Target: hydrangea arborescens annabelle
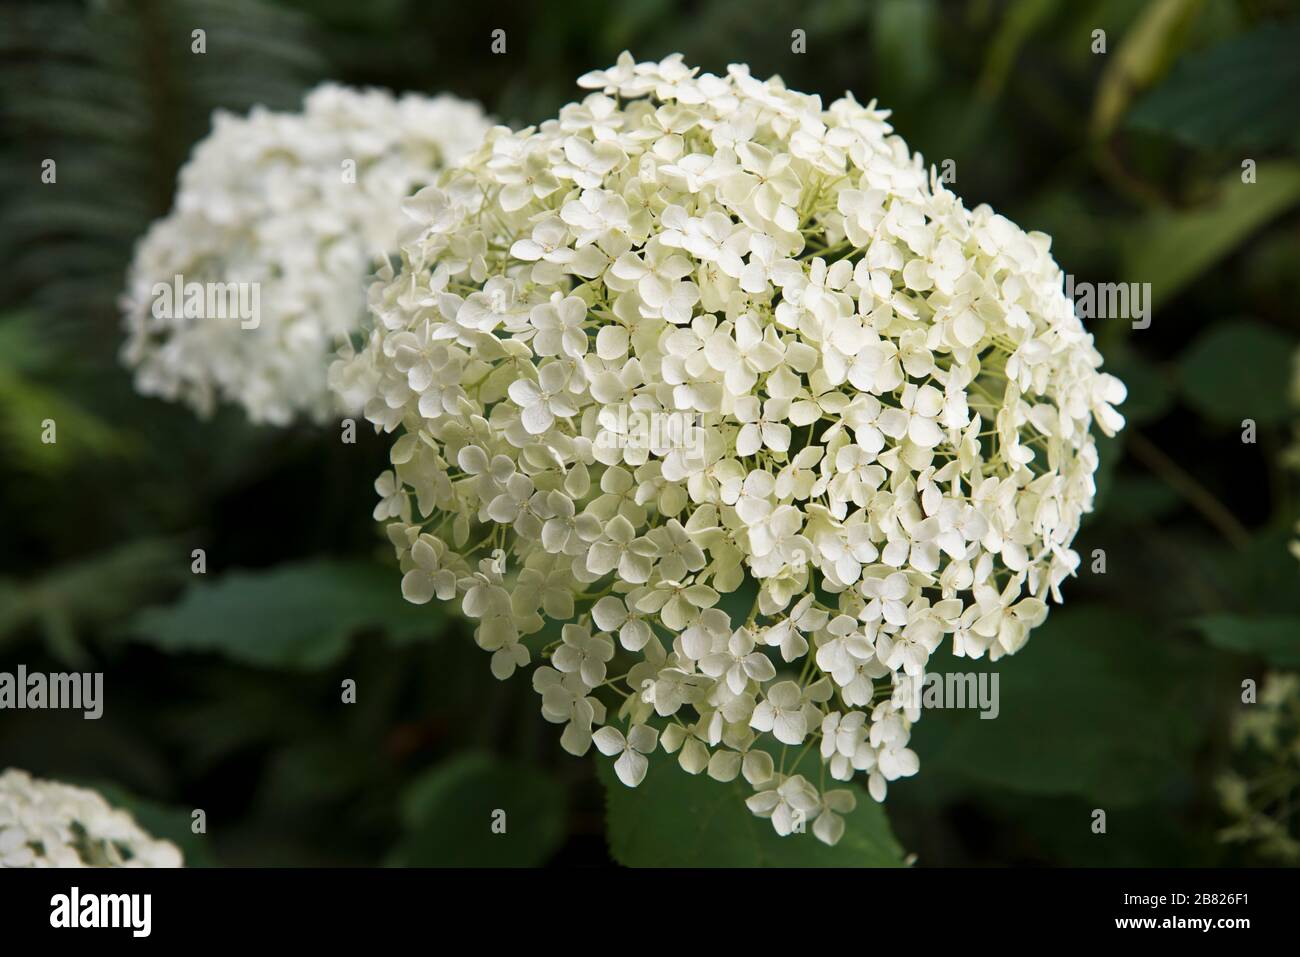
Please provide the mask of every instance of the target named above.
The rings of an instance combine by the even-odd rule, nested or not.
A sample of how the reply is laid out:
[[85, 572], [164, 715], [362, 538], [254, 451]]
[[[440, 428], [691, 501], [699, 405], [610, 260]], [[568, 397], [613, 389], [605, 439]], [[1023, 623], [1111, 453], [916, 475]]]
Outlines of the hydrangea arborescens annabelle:
[[377, 256], [395, 251], [402, 222], [401, 200], [429, 182], [436, 171], [475, 148], [490, 125], [478, 106], [446, 95], [434, 98], [324, 85], [309, 93], [301, 113], [277, 113], [258, 108], [245, 117], [218, 111], [212, 131], [182, 170], [173, 212], [153, 225], [137, 248], [123, 300], [128, 336], [123, 352], [141, 392], [186, 402], [202, 415], [209, 416], [218, 400], [239, 403], [253, 421], [284, 425], [300, 415], [322, 422], [339, 411], [327, 383], [327, 368], [338, 347], [365, 319], [365, 283]]
[[154, 839], [142, 829], [128, 812], [111, 807], [98, 792], [51, 781], [35, 779], [22, 770], [10, 769], [0, 775], [0, 867], [182, 867], [182, 854], [172, 842]]
[[[829, 105], [732, 65], [725, 76], [698, 74], [675, 58], [637, 65], [626, 53], [615, 67], [580, 79], [592, 93], [535, 129], [493, 131], [473, 157], [405, 204], [414, 223], [397, 272], [371, 287], [375, 329], [348, 372], [374, 382], [365, 415], [383, 431], [403, 430], [377, 487], [409, 601], [459, 599], [501, 679], [541, 654], [533, 679], [545, 717], [564, 726], [562, 745], [580, 755], [594, 742], [627, 785], [638, 785], [657, 746], [677, 755], [684, 770], [753, 785], [750, 809], [786, 834], [806, 819], [824, 842], [838, 841], [855, 791], [815, 787], [809, 777], [847, 783], [860, 771], [878, 801], [890, 780], [915, 773], [919, 758], [907, 747], [927, 660], [948, 634], [958, 655], [998, 657], [1019, 650], [1080, 558], [1069, 546], [1094, 497], [1092, 420], [1110, 434], [1124, 423], [1112, 405], [1125, 397], [1074, 314], [1045, 234], [1026, 233], [985, 206], [968, 212], [891, 130], [885, 112], [847, 97]], [[824, 767], [810, 776], [794, 772], [794, 758], [815, 746]], [[548, 620], [564, 622], [556, 640], [533, 639]]]

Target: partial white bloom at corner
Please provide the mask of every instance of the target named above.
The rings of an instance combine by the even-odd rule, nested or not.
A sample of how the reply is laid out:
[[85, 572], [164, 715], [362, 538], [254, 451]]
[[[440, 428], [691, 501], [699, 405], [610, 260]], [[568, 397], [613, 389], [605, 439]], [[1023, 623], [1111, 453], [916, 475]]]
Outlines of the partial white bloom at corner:
[[172, 842], [154, 839], [140, 827], [129, 812], [111, 807], [98, 792], [53, 781], [37, 779], [16, 768], [0, 773], [0, 867], [28, 868], [63, 867], [148, 867], [171, 868], [183, 866], [182, 854]]

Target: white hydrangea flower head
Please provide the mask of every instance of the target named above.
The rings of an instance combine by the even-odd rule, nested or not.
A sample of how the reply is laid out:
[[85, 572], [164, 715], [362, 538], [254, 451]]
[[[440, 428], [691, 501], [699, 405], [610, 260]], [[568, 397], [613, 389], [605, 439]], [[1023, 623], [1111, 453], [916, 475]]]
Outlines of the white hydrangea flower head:
[[[122, 355], [142, 393], [183, 401], [205, 418], [221, 400], [240, 404], [253, 422], [284, 425], [300, 417], [322, 422], [341, 411], [325, 379], [331, 359], [366, 317], [365, 286], [377, 258], [396, 250], [403, 221], [399, 202], [430, 181], [437, 171], [475, 149], [490, 125], [478, 105], [445, 95], [432, 98], [323, 84], [308, 94], [301, 112], [288, 113], [256, 108], [246, 117], [217, 111], [211, 130], [181, 171], [173, 211], [153, 225], [139, 243], [122, 300], [127, 336]], [[193, 282], [205, 297], [168, 294], [179, 278], [182, 291]]]
[[863, 778], [878, 801], [891, 781], [915, 773], [913, 690], [946, 635], [958, 655], [996, 658], [1019, 650], [1081, 560], [1070, 544], [1093, 501], [1097, 451], [1089, 429], [1119, 430], [1123, 384], [1100, 370], [1101, 358], [1072, 310], [1045, 234], [1025, 232], [984, 205], [969, 212], [890, 128], [886, 112], [846, 97], [829, 105], [732, 65], [724, 76], [702, 74], [680, 62], [637, 63], [625, 53], [616, 66], [579, 80], [592, 93], [534, 129], [495, 129], [476, 153], [405, 204], [414, 224], [397, 268], [370, 289], [375, 322], [366, 349], [342, 367], [375, 384], [364, 414], [381, 430], [401, 433], [376, 487], [408, 601], [459, 600], [499, 678], [542, 658], [532, 677], [547, 720], [563, 725], [562, 746], [579, 755], [594, 742], [626, 785], [639, 784], [656, 747], [676, 756], [683, 770], [753, 785], [749, 809], [786, 834], [808, 820], [824, 842], [838, 841], [854, 790], [826, 790], [769, 752], [820, 755], [823, 781]]
[[112, 808], [98, 792], [53, 781], [36, 779], [16, 768], [0, 773], [0, 867], [182, 867], [182, 854], [172, 842], [155, 839], [143, 830], [126, 810]]

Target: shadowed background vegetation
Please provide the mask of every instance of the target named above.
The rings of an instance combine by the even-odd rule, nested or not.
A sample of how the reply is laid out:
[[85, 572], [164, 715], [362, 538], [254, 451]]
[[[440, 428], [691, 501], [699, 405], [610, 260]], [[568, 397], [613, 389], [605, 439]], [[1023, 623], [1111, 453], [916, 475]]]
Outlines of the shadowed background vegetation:
[[[0, 713], [0, 766], [109, 788], [153, 829], [182, 842], [192, 864], [895, 863], [912, 853], [920, 865], [1268, 863], [1248, 849], [1222, 845], [1214, 781], [1232, 761], [1228, 731], [1244, 679], [1300, 663], [1300, 574], [1285, 545], [1298, 514], [1294, 485], [1280, 462], [1291, 438], [1290, 361], [1300, 339], [1300, 24], [1295, 3], [1265, 0], [1023, 0], [892, 0], [553, 1], [509, 13], [496, 5], [415, 0], [122, 0], [86, 3], [40, 1], [0, 8], [0, 670], [105, 671], [105, 717], [32, 711]], [[933, 164], [953, 160], [958, 194], [1053, 236], [1053, 254], [1076, 281], [1151, 283], [1154, 308], [1150, 329], [1116, 319], [1090, 321], [1107, 366], [1129, 385], [1128, 430], [1103, 444], [1098, 503], [1077, 543], [1085, 567], [1021, 655], [1000, 662], [1001, 717], [981, 722], [973, 711], [927, 713], [913, 734], [921, 773], [891, 787], [886, 820], [864, 795], [845, 841], [831, 853], [808, 837], [780, 842], [740, 807], [736, 789], [667, 772], [628, 793], [591, 760], [565, 756], [524, 675], [500, 684], [454, 614], [404, 604], [388, 546], [369, 517], [387, 449], [373, 434], [345, 446], [333, 428], [255, 429], [231, 409], [202, 424], [185, 409], [135, 395], [116, 357], [122, 336], [116, 302], [135, 240], [170, 206], [178, 169], [218, 108], [291, 107], [320, 79], [473, 97], [510, 125], [537, 123], [577, 96], [576, 76], [611, 63], [624, 47], [643, 60], [675, 53], [714, 73], [739, 60], [829, 101], [846, 90], [894, 110], [894, 127]], [[509, 810], [509, 835], [493, 838], [486, 827], [492, 808]], [[192, 808], [205, 809], [208, 834], [188, 833]], [[192, 549], [206, 550], [207, 575], [190, 574]], [[39, 442], [45, 418], [57, 420], [58, 444]], [[44, 158], [58, 160], [56, 185], [39, 180]], [[189, 52], [193, 29], [206, 30], [207, 54]], [[506, 29], [507, 53], [488, 52], [495, 28]], [[340, 703], [343, 680], [357, 681], [357, 704]], [[806, 30], [808, 53], [791, 53], [793, 29]], [[1095, 808], [1107, 810], [1107, 834], [1090, 831]], [[1257, 442], [1242, 442], [1242, 419], [1257, 423]], [[1243, 160], [1256, 162], [1256, 182], [1242, 182]]]

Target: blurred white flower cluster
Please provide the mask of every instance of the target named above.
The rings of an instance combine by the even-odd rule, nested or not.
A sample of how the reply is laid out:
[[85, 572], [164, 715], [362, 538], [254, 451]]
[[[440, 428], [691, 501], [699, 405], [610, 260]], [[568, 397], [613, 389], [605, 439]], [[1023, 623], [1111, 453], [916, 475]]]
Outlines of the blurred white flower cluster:
[[409, 601], [459, 599], [500, 679], [541, 656], [532, 682], [569, 752], [602, 751], [627, 785], [638, 785], [656, 748], [675, 754], [684, 771], [751, 784], [750, 809], [784, 835], [808, 822], [825, 843], [838, 841], [856, 792], [824, 786], [863, 775], [875, 800], [919, 763], [908, 742], [928, 658], [949, 635], [956, 655], [998, 657], [1018, 651], [1081, 559], [1069, 546], [1093, 500], [1097, 453], [1089, 426], [1119, 430], [1123, 384], [1099, 370], [1101, 358], [1073, 312], [1045, 234], [1025, 232], [984, 205], [969, 212], [890, 128], [886, 112], [847, 97], [829, 105], [732, 65], [725, 76], [696, 73], [674, 56], [654, 65], [623, 55], [616, 66], [580, 79], [592, 93], [535, 129], [495, 129], [475, 154], [404, 205], [414, 224], [397, 269], [370, 289], [375, 324], [366, 349], [337, 371], [372, 387], [364, 413], [380, 430], [401, 432], [377, 487]]
[[1219, 778], [1217, 786], [1224, 811], [1232, 822], [1219, 833], [1223, 841], [1249, 845], [1266, 857], [1290, 864], [1300, 862], [1300, 743], [1300, 674], [1273, 671], [1266, 676], [1258, 701], [1242, 710], [1232, 728], [1232, 739], [1236, 755], [1236, 767]]
[[[379, 257], [396, 250], [401, 222], [400, 201], [478, 145], [489, 124], [479, 106], [451, 97], [394, 96], [381, 90], [354, 90], [326, 83], [307, 95], [302, 113], [278, 113], [256, 108], [247, 117], [216, 112], [212, 131], [182, 170], [172, 213], [152, 226], [137, 248], [122, 304], [128, 336], [122, 353], [141, 392], [187, 403], [206, 417], [220, 400], [238, 403], [253, 422], [285, 425], [300, 415], [321, 422], [340, 411], [327, 386], [326, 371], [336, 349], [365, 319], [365, 284]], [[223, 307], [227, 297], [255, 307], [258, 315], [204, 312], [201, 303], [213, 300]], [[171, 295], [170, 288], [202, 290], [205, 296]]]
[[0, 775], [0, 867], [182, 867], [182, 855], [173, 843], [155, 839], [141, 829], [129, 812], [112, 808], [98, 792], [35, 778], [20, 770], [10, 769]]

